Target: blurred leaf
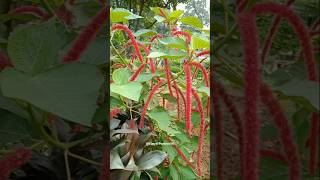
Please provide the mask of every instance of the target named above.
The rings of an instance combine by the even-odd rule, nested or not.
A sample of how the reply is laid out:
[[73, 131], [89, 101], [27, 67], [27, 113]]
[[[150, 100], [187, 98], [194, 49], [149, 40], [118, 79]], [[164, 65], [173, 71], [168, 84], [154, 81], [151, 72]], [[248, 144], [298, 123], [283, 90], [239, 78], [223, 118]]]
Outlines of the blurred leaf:
[[171, 165], [170, 167], [169, 165], [170, 175], [171, 176], [173, 180], [179, 180], [180, 178], [179, 177], [179, 173], [176, 168], [175, 166]]
[[96, 67], [91, 65], [78, 63], [69, 63], [67, 64], [57, 66], [43, 73], [38, 74], [35, 76], [31, 76], [18, 71], [12, 68], [8, 68], [1, 72], [0, 78], [2, 91], [4, 96], [23, 100], [32, 104], [46, 111], [59, 116], [73, 122], [80, 123], [80, 124], [90, 126], [94, 114], [97, 107], [96, 102], [98, 95], [99, 89], [103, 81], [103, 76]]
[[58, 52], [62, 41], [58, 35], [54, 19], [39, 25], [24, 25], [15, 29], [13, 33], [11, 33], [8, 43], [8, 53], [15, 68], [23, 72], [29, 72], [33, 74], [38, 73], [42, 71], [57, 62]]
[[0, 123], [0, 145], [3, 145], [7, 143], [12, 143], [17, 142], [22, 139], [30, 139], [35, 137], [35, 134], [33, 128], [28, 123], [27, 119], [24, 119], [14, 114], [2, 109], [0, 109], [0, 114], [1, 118]]
[[285, 95], [291, 97], [302, 97], [307, 100], [315, 108], [319, 111], [320, 110], [319, 103], [320, 94], [319, 91], [319, 85], [318, 83], [307, 80], [294, 79], [282, 85], [276, 86], [275, 85], [274, 89], [280, 91]]
[[164, 45], [170, 48], [174, 48], [186, 50], [187, 49], [186, 42], [180, 38], [170, 37], [166, 37], [168, 38], [164, 38], [158, 39], [159, 42]]
[[115, 169], [124, 169], [124, 166], [118, 153], [117, 150], [111, 150], [110, 157], [110, 170]]

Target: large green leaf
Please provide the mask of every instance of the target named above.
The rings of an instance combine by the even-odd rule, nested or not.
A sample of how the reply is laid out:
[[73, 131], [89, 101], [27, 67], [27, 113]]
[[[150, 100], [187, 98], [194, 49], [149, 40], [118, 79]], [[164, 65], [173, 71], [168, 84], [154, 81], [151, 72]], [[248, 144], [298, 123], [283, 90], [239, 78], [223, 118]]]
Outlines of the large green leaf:
[[161, 151], [151, 151], [153, 152], [148, 152], [144, 154], [143, 155], [137, 162], [137, 166], [138, 166], [140, 170], [145, 170], [153, 168], [160, 164], [167, 156], [167, 154]]
[[320, 96], [319, 89], [319, 85], [318, 83], [307, 80], [294, 79], [290, 81], [289, 82], [279, 86], [275, 86], [274, 89], [280, 91], [287, 96], [294, 97], [301, 97], [305, 99], [315, 108], [319, 111], [320, 109], [319, 100]]
[[85, 125], [89, 125], [97, 107], [96, 102], [98, 95], [99, 89], [103, 81], [103, 76], [95, 66], [87, 64], [75, 63], [69, 63], [71, 64], [60, 65], [53, 68], [44, 73], [40, 73], [34, 76], [28, 75], [11, 68], [5, 69], [1, 74], [0, 80], [2, 91], [4, 96], [23, 100], [51, 113], [71, 121]]
[[210, 48], [210, 43], [209, 39], [207, 39], [204, 37], [202, 37], [198, 35], [192, 35], [191, 44], [192, 49], [205, 49], [209, 50]]
[[117, 8], [115, 9], [111, 9], [110, 16], [110, 21], [113, 23], [123, 22], [127, 22], [129, 20], [135, 19], [142, 18], [142, 17], [135, 14], [134, 14], [128, 10], [121, 8]]
[[170, 176], [171, 176], [173, 180], [179, 180], [180, 179], [179, 174], [179, 173], [176, 168], [175, 166], [171, 165], [169, 168], [170, 172]]
[[158, 39], [159, 42], [164, 45], [170, 48], [174, 48], [186, 50], [187, 49], [186, 42], [181, 39], [182, 38], [166, 37], [168, 38], [164, 38]]
[[2, 109], [0, 109], [0, 117], [1, 115], [0, 124], [0, 144], [4, 145], [2, 144], [17, 142], [22, 139], [29, 139], [35, 137], [34, 131], [30, 125], [28, 124], [27, 120], [20, 117], [12, 113]]
[[163, 52], [159, 51], [154, 51], [150, 53], [147, 57], [150, 58], [159, 58], [176, 59], [181, 59], [187, 56], [187, 53], [186, 52], [178, 51], [170, 50], [172, 51], [167, 51]]
[[135, 101], [139, 101], [139, 99], [141, 95], [142, 85], [140, 83], [136, 82], [131, 82], [129, 83], [120, 85], [113, 83], [110, 86], [110, 91], [113, 93], [118, 94], [127, 98], [131, 99]]
[[112, 75], [112, 79], [114, 82], [115, 83], [119, 85], [126, 84], [127, 84], [130, 77], [130, 71], [126, 68], [121, 68], [114, 70]]
[[199, 18], [191, 16], [184, 16], [186, 17], [182, 17], [180, 20], [182, 23], [193, 26], [193, 27], [200, 28], [200, 29], [203, 28], [203, 24], [201, 20]]
[[173, 135], [178, 133], [179, 132], [172, 128], [171, 118], [168, 113], [168, 112], [161, 108], [158, 108], [151, 111], [148, 111], [147, 114], [150, 118], [156, 121], [160, 129], [168, 133], [169, 134]]
[[110, 170], [115, 169], [124, 169], [124, 166], [120, 157], [116, 149], [113, 149], [110, 154]]
[[60, 47], [62, 42], [57, 31], [55, 24], [55, 20], [54, 19], [39, 25], [25, 25], [21, 27], [16, 28], [14, 32], [10, 35], [8, 43], [8, 52], [14, 66], [17, 69], [24, 72], [30, 72], [34, 74], [42, 71], [57, 61], [58, 53]]
[[151, 36], [157, 34], [157, 32], [153, 30], [147, 29], [141, 29], [137, 31], [133, 34], [137, 37], [142, 36]]

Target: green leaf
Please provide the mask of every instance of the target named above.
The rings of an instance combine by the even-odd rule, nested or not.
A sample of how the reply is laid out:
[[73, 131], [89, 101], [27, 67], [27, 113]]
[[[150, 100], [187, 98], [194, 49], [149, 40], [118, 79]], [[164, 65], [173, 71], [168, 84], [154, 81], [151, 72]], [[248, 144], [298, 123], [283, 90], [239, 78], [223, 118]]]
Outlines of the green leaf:
[[170, 21], [173, 21], [178, 19], [184, 12], [183, 10], [178, 10], [171, 12], [169, 18]]
[[112, 23], [127, 22], [129, 20], [142, 18], [144, 17], [139, 16], [135, 14], [134, 14], [128, 10], [121, 8], [117, 8], [115, 9], [111, 9], [110, 16], [110, 20]]
[[34, 137], [35, 137], [34, 131], [30, 125], [28, 124], [27, 120], [20, 117], [12, 113], [2, 109], [0, 109], [0, 114], [1, 118], [0, 123], [0, 145], [3, 145], [7, 143], [12, 143], [17, 142], [23, 139], [30, 139]]
[[16, 28], [14, 32], [10, 35], [8, 45], [8, 52], [13, 64], [15, 68], [23, 72], [30, 72], [33, 74], [38, 73], [46, 69], [57, 61], [57, 59], [61, 41], [56, 28], [54, 19], [47, 22], [39, 25], [27, 25]]
[[159, 22], [160, 23], [166, 20], [164, 17], [157, 15], [153, 17], [158, 21], [156, 22]]
[[167, 156], [167, 154], [161, 151], [151, 151], [153, 152], [148, 152], [142, 155], [142, 157], [138, 160], [137, 165], [139, 168], [139, 170], [145, 170], [153, 168], [160, 164]]
[[288, 179], [288, 168], [285, 164], [280, 161], [265, 157], [263, 157], [260, 162], [261, 164], [260, 168], [261, 166], [260, 179], [263, 180], [279, 180]]
[[158, 39], [159, 42], [164, 45], [168, 47], [169, 48], [174, 48], [186, 50], [187, 49], [186, 42], [180, 38], [170, 37], [166, 37], [168, 38], [164, 38]]
[[172, 165], [173, 166], [169, 166], [170, 173], [170, 177], [171, 176], [173, 180], [179, 180], [180, 178], [179, 177], [179, 173], [176, 168], [176, 167]]
[[148, 58], [159, 58], [176, 59], [181, 59], [187, 56], [187, 53], [186, 52], [178, 51], [171, 50], [171, 51], [164, 52], [156, 51], [150, 53], [147, 57]]
[[307, 80], [304, 80], [294, 79], [290, 81], [289, 82], [279, 86], [275, 86], [274, 89], [280, 91], [285, 95], [291, 97], [301, 97], [305, 99], [315, 108], [319, 111], [320, 110], [319, 103], [320, 94], [319, 91], [319, 84], [315, 82]]
[[140, 83], [136, 82], [129, 82], [129, 83], [121, 85], [116, 84], [112, 83], [110, 86], [110, 91], [113, 93], [118, 94], [127, 98], [131, 99], [135, 101], [139, 101], [140, 95], [141, 95], [142, 85]]
[[60, 65], [53, 68], [44, 73], [40, 73], [34, 76], [28, 75], [11, 68], [5, 69], [1, 74], [0, 78], [2, 91], [4, 96], [23, 100], [32, 104], [46, 111], [59, 116], [73, 122], [79, 123], [87, 126], [91, 125], [91, 120], [97, 107], [96, 102], [99, 93], [99, 89], [103, 82], [103, 76], [95, 66], [87, 64], [75, 63], [68, 63], [70, 64]]
[[202, 86], [198, 88], [197, 91], [203, 93], [204, 93], [208, 96], [210, 97], [210, 88], [205, 86]]
[[196, 179], [197, 177], [190, 167], [186, 166], [187, 167], [183, 166], [179, 166], [179, 171], [180, 169], [181, 174], [184, 178], [182, 179]]
[[127, 84], [130, 77], [130, 71], [126, 68], [121, 68], [114, 70], [112, 74], [112, 78], [115, 84], [120, 85]]
[[209, 50], [210, 48], [210, 43], [209, 39], [207, 39], [203, 37], [196, 35], [192, 35], [191, 44], [192, 49], [204, 49]]
[[143, 36], [152, 36], [157, 34], [157, 32], [153, 30], [147, 29], [141, 29], [137, 31], [134, 33], [135, 38], [136, 37]]
[[137, 78], [136, 81], [137, 82], [142, 82], [140, 83], [145, 82], [152, 80], [151, 79], [153, 78], [154, 74], [150, 73], [140, 73]]
[[184, 16], [186, 17], [182, 17], [180, 20], [181, 22], [185, 24], [190, 25], [196, 28], [201, 28], [199, 29], [203, 28], [203, 24], [199, 18], [191, 16]]
[[79, 61], [84, 63], [95, 64], [93, 65], [98, 65], [106, 63], [106, 56], [107, 56], [106, 52], [107, 52], [104, 47], [106, 43], [106, 39], [104, 37], [102, 38], [98, 38], [91, 42], [90, 44], [80, 57]]
[[171, 118], [168, 113], [168, 112], [161, 108], [157, 108], [152, 111], [148, 111], [147, 114], [150, 118], [156, 121], [160, 129], [166, 132], [170, 135], [173, 135], [178, 133], [179, 132], [172, 128]]

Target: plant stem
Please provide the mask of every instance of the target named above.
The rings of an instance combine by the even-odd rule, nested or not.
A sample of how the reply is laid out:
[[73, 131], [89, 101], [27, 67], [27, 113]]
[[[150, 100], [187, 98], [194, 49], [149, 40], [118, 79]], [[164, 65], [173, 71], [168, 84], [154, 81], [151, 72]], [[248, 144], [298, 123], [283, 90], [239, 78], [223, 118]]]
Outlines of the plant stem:
[[102, 166], [102, 164], [89, 159], [83, 157], [72, 153], [69, 151], [67, 151], [67, 154], [72, 157], [80, 160], [84, 162], [85, 162], [98, 166]]
[[64, 153], [65, 166], [66, 170], [67, 178], [69, 180], [71, 180], [71, 174], [69, 165], [68, 156], [68, 150], [65, 150]]

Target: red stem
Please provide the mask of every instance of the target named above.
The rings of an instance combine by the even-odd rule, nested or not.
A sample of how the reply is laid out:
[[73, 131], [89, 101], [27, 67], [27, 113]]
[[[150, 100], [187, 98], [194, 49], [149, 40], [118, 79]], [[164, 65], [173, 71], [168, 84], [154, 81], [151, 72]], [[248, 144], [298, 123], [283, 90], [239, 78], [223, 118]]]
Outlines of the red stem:
[[83, 52], [86, 50], [90, 43], [96, 36], [99, 30], [104, 23], [106, 19], [107, 13], [106, 9], [104, 9], [99, 12], [87, 26], [82, 30], [80, 34], [75, 41], [74, 41], [72, 46], [65, 56], [64, 56], [62, 61], [63, 63], [68, 62], [78, 61]]
[[180, 99], [178, 89], [176, 83], [176, 81], [174, 81], [174, 86], [173, 86], [175, 90], [177, 102], [177, 115], [179, 121], [180, 119]]
[[206, 68], [200, 63], [196, 62], [190, 62], [189, 65], [196, 67], [198, 69], [200, 69], [203, 75], [205, 82], [206, 87], [209, 87], [209, 79]]

